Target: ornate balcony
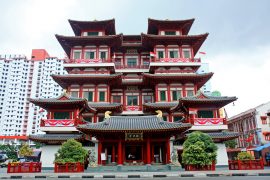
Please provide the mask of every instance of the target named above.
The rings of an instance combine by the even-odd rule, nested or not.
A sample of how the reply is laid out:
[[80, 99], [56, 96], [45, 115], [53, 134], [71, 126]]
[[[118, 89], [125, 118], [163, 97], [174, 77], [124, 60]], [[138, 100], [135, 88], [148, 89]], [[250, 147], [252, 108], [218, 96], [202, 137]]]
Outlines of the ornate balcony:
[[149, 69], [149, 65], [122, 65], [116, 64], [115, 67], [117, 69]]
[[41, 123], [40, 126], [43, 127], [71, 127], [75, 126], [75, 120], [73, 119], [41, 119]]
[[194, 63], [192, 62], [196, 63], [200, 63], [201, 61], [201, 59], [199, 58], [162, 58], [158, 59], [155, 59], [155, 62], [171, 62], [186, 63]]
[[227, 125], [227, 123], [226, 118], [193, 118], [195, 119], [190, 119], [190, 120], [193, 125], [200, 126], [211, 126], [215, 125], [213, 126], [220, 125]]
[[73, 63], [71, 64], [76, 63], [107, 63], [111, 61], [108, 59], [69, 59], [64, 61], [66, 62], [64, 63]]

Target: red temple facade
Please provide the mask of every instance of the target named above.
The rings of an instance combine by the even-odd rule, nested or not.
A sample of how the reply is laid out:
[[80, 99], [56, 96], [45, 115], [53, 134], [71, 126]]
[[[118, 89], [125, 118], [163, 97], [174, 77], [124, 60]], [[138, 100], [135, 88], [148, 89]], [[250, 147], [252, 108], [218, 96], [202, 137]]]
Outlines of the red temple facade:
[[43, 164], [48, 167], [54, 161], [47, 158], [55, 153], [60, 144], [70, 138], [80, 141], [86, 146], [95, 146], [97, 157], [97, 163], [101, 165], [114, 164], [118, 165], [139, 164], [170, 164], [172, 150], [176, 148], [181, 154], [181, 146], [188, 133], [196, 130], [203, 131], [209, 134], [219, 146], [218, 157], [218, 164], [223, 165], [227, 163], [225, 146], [221, 142], [238, 137], [237, 133], [227, 132], [227, 123], [226, 118], [220, 116], [219, 109], [231, 102], [235, 101], [237, 97], [212, 97], [201, 93], [199, 89], [212, 77], [213, 73], [200, 74], [196, 73], [201, 64], [201, 59], [194, 57], [209, 34], [193, 35], [187, 35], [195, 19], [183, 20], [159, 20], [149, 19], [147, 34], [131, 35], [116, 34], [114, 19], [101, 21], [82, 21], [68, 20], [76, 36], [69, 36], [55, 35], [68, 57], [64, 66], [68, 73], [64, 75], [52, 75], [53, 79], [66, 91], [60, 97], [51, 99], [30, 99], [31, 102], [48, 111], [47, 119], [41, 120], [41, 129], [47, 134], [33, 135], [29, 139], [47, 144], [43, 149]]

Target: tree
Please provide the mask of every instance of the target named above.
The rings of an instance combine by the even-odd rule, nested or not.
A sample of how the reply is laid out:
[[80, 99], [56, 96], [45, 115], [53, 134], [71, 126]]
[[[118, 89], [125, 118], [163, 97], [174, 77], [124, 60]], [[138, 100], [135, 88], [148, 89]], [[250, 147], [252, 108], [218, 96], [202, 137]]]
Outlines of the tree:
[[5, 152], [7, 155], [9, 159], [16, 161], [18, 159], [17, 154], [17, 149], [15, 145], [11, 145], [7, 144], [9, 145], [0, 145], [0, 150], [1, 152]]
[[32, 148], [30, 148], [30, 146], [26, 143], [24, 143], [19, 150], [19, 155], [24, 157], [27, 156], [32, 156], [33, 154], [34, 153]]
[[74, 162], [79, 162], [84, 163], [85, 159], [87, 155], [88, 151], [82, 147], [82, 144], [73, 139], [69, 139], [67, 142], [63, 143], [59, 150], [58, 151], [55, 155], [55, 162], [59, 163]]
[[227, 140], [229, 141], [225, 141], [225, 146], [228, 148], [232, 148], [232, 149], [236, 147], [237, 144], [235, 140]]
[[43, 145], [41, 143], [37, 142], [35, 142], [35, 147], [36, 149], [40, 149]]
[[182, 159], [184, 164], [187, 165], [199, 165], [201, 166], [208, 165], [212, 164], [213, 161], [216, 161], [217, 153], [217, 147], [210, 136], [204, 133], [200, 132], [194, 132], [189, 135], [187, 139], [184, 143], [183, 146], [183, 150]]

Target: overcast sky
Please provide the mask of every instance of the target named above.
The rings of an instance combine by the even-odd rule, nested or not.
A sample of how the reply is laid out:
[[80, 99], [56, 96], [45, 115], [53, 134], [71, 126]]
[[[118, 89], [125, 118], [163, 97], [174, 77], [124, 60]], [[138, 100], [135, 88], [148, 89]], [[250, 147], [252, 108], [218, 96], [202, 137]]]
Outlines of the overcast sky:
[[31, 49], [43, 48], [47, 50], [51, 56], [64, 57], [64, 52], [54, 36], [55, 34], [68, 35], [74, 35], [67, 19], [82, 20], [101, 20], [115, 18], [116, 22], [116, 33], [133, 34], [147, 33], [147, 18], [162, 19], [171, 19], [169, 20], [195, 18], [195, 21], [191, 29], [190, 34], [201, 34], [206, 32], [210, 33], [200, 51], [208, 53], [201, 57], [203, 62], [210, 62], [210, 70], [215, 73], [211, 80], [212, 90], [219, 90], [223, 96], [237, 96], [238, 99], [234, 106], [232, 105], [225, 106], [229, 117], [270, 100], [270, 0], [172, 0], [65, 0], [0, 0], [1, 11], [0, 22], [0, 54], [24, 54], [30, 57]]

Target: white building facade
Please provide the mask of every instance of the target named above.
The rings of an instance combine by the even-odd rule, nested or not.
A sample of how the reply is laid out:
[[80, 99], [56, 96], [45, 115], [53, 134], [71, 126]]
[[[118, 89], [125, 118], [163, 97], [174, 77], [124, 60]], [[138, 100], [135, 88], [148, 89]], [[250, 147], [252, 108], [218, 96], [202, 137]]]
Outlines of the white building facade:
[[30, 60], [23, 56], [3, 56], [0, 59], [0, 131], [0, 140], [3, 143], [17, 142], [17, 139], [21, 139], [20, 137], [25, 137], [31, 134], [41, 133], [39, 126], [40, 124], [40, 119], [46, 116], [46, 112], [42, 110], [38, 107], [28, 102], [28, 98], [45, 98], [56, 97], [61, 93], [62, 89], [59, 85], [54, 82], [50, 75], [53, 74], [64, 74], [63, 65], [63, 60], [56, 58], [48, 57], [42, 60]]

